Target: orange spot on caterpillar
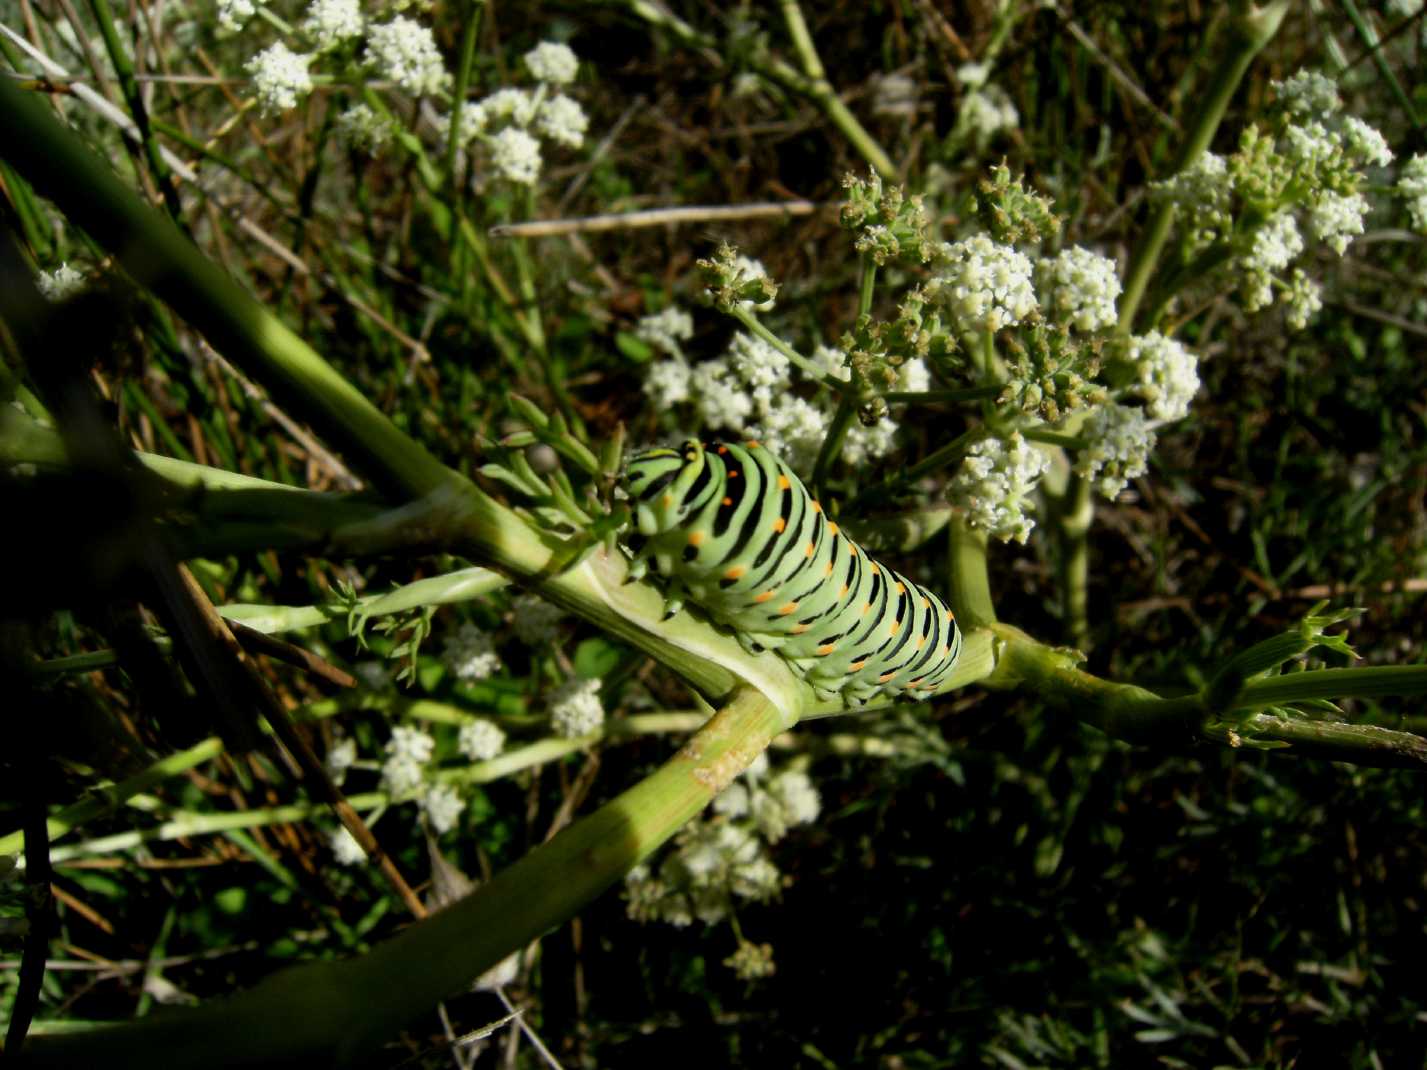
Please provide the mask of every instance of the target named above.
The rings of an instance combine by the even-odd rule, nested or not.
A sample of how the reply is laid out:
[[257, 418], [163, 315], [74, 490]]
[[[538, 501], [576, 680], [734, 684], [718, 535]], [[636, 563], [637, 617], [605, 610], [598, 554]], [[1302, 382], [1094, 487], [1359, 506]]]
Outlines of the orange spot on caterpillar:
[[814, 542], [811, 541], [807, 543], [805, 550], [805, 556], [810, 558], [814, 555], [816, 547]]
[[786, 475], [780, 474], [777, 480], [777, 484], [781, 490], [789, 490], [791, 486], [790, 482]]
[[721, 504], [726, 507], [733, 505], [733, 498], [725, 496], [722, 500]]
[[717, 449], [717, 453], [720, 455], [725, 455], [728, 451], [726, 446], [720, 445]]
[[775, 533], [781, 533], [785, 530], [786, 524], [785, 520], [781, 517], [779, 517], [774, 520], [772, 527]]
[[786, 616], [796, 611], [798, 607], [798, 603], [795, 601], [791, 601], [780, 607], [777, 611], [778, 614]]
[[876, 576], [880, 574], [880, 569], [876, 562], [873, 562], [870, 567], [872, 576]]
[[840, 589], [840, 593], [839, 597], [844, 597], [848, 594], [849, 588], [847, 584], [843, 584]]
[[791, 632], [793, 634], [801, 634], [809, 630], [810, 625], [801, 624], [797, 624], [792, 627]]
[[738, 470], [730, 470], [727, 474], [727, 478], [731, 479], [738, 478], [739, 474]]
[[746, 572], [746, 566], [733, 566], [726, 570], [724, 574], [724, 578], [734, 580], [741, 578]]
[[896, 635], [900, 627], [900, 623], [894, 620], [891, 624], [890, 629], [890, 635]]
[[885, 683], [892, 679], [896, 674], [895, 670], [894, 672], [885, 673], [878, 677], [879, 683]]
[[814, 499], [811, 504], [812, 511], [816, 513], [821, 511], [821, 507], [820, 502]]
[[928, 608], [930, 605], [930, 600], [924, 595], [922, 599], [922, 604], [923, 608]]
[[848, 666], [849, 672], [856, 672], [862, 669], [867, 663], [865, 659], [864, 660], [856, 662]]
[[770, 600], [777, 591], [768, 591], [759, 594], [754, 598], [754, 602], [760, 604]]
[[899, 594], [904, 593], [906, 589], [904, 584], [899, 581], [896, 585], [896, 589]]
[[919, 637], [916, 644], [918, 650], [922, 649], [925, 645], [926, 641], [926, 637]]
[[829, 531], [831, 535], [836, 536], [839, 531], [838, 525], [834, 522], [829, 522]]
[[865, 602], [861, 610], [861, 615], [865, 615], [871, 610], [872, 606], [872, 602]]
[[662, 496], [661, 503], [665, 508], [671, 507], [673, 504], [673, 496], [667, 493]]
[[698, 531], [691, 531], [688, 536], [688, 543], [692, 546], [696, 547], [702, 544], [705, 537], [705, 533]]
[[760, 447], [760, 442], [753, 440], [749, 440], [745, 442], [745, 446], [750, 449], [756, 449]]
[[825, 656], [832, 653], [836, 648], [836, 643], [830, 643], [828, 644], [823, 644], [817, 648], [817, 653], [822, 656]]
[[825, 576], [831, 576], [834, 570], [833, 565], [831, 561], [829, 561], [826, 566], [825, 571]]

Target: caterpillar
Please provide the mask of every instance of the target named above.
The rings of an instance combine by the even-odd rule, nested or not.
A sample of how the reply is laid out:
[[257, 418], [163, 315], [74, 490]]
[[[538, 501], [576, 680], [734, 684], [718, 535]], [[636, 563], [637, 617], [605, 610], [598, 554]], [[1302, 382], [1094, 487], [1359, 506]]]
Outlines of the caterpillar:
[[747, 651], [777, 650], [823, 699], [839, 695], [855, 706], [882, 695], [913, 697], [934, 692], [956, 664], [962, 640], [952, 612], [941, 598], [872, 559], [828, 517], [794, 472], [761, 444], [688, 441], [678, 448], [658, 447], [636, 454], [628, 464], [622, 482], [630, 500], [636, 528], [625, 540], [633, 555], [631, 578], [645, 577], [651, 561], [666, 583], [666, 609], [671, 615], [687, 601], [700, 607], [715, 621], [731, 629]]

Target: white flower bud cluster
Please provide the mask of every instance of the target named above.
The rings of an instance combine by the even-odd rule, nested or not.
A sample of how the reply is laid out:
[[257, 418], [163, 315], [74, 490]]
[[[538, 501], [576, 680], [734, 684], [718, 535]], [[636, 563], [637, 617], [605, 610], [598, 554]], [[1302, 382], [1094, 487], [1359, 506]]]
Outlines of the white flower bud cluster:
[[225, 34], [234, 34], [240, 31], [245, 23], [256, 13], [256, 3], [252, 0], [218, 0], [217, 11], [219, 31]]
[[335, 861], [341, 866], [349, 866], [365, 862], [367, 856], [353, 835], [343, 826], [339, 826], [328, 835], [328, 845], [334, 856]]
[[379, 75], [394, 82], [407, 92], [417, 96], [439, 94], [448, 88], [451, 77], [444, 64], [431, 29], [413, 19], [398, 15], [389, 22], [372, 27], [367, 36], [367, 59]]
[[420, 800], [420, 805], [433, 831], [439, 836], [453, 828], [465, 808], [465, 801], [456, 789], [447, 784], [437, 784], [429, 787]]
[[982, 530], [1003, 541], [1025, 542], [1034, 526], [1034, 520], [1025, 513], [1032, 506], [1028, 499], [1049, 466], [1049, 459], [1045, 454], [1026, 443], [1019, 433], [1013, 433], [1007, 441], [997, 438], [982, 439], [972, 446], [947, 491], [949, 499], [963, 510], [971, 527]]
[[681, 343], [693, 338], [694, 327], [691, 315], [676, 305], [670, 305], [658, 313], [647, 315], [641, 318], [635, 328], [635, 336], [648, 344], [653, 348], [668, 355], [681, 358], [683, 354]]
[[84, 288], [85, 278], [82, 273], [63, 262], [60, 267], [51, 272], [40, 271], [35, 278], [35, 285], [43, 297], [52, 302], [61, 302]]
[[1396, 193], [1406, 201], [1413, 228], [1420, 233], [1427, 233], [1427, 155], [1415, 154], [1405, 162], [1399, 172]]
[[549, 701], [549, 710], [552, 728], [557, 736], [569, 739], [582, 737], [599, 730], [604, 723], [605, 712], [599, 697], [602, 680], [573, 678], [560, 685], [551, 695]]
[[1128, 357], [1136, 366], [1138, 382], [1130, 388], [1129, 394], [1142, 398], [1147, 402], [1146, 411], [1153, 420], [1160, 423], [1181, 420], [1188, 414], [1190, 404], [1200, 385], [1197, 356], [1182, 344], [1157, 332], [1130, 338]]
[[990, 333], [1019, 323], [1038, 308], [1032, 284], [1032, 266], [1025, 254], [978, 234], [970, 238], [942, 246], [937, 274], [927, 286], [927, 294], [943, 302], [957, 327], [964, 333]]
[[455, 633], [445, 639], [442, 661], [458, 679], [464, 682], [472, 682], [489, 678], [501, 668], [501, 662], [490, 636], [468, 620]]
[[1078, 451], [1074, 467], [1076, 472], [1092, 482], [1098, 492], [1107, 498], [1114, 499], [1131, 479], [1144, 475], [1156, 441], [1153, 423], [1143, 410], [1111, 403], [1095, 411], [1081, 428], [1081, 436], [1089, 441], [1089, 447]]
[[458, 733], [458, 750], [472, 762], [488, 761], [498, 756], [505, 747], [506, 736], [503, 730], [493, 722], [484, 718], [475, 718], [462, 724]]
[[312, 0], [301, 26], [304, 33], [310, 37], [318, 52], [328, 51], [339, 47], [346, 42], [361, 36], [365, 28], [365, 22], [358, 0]]
[[434, 752], [434, 739], [421, 730], [407, 726], [397, 726], [392, 729], [392, 733], [386, 749], [387, 756], [382, 767], [382, 788], [395, 800], [402, 800], [415, 794], [424, 782], [427, 766]]
[[1049, 317], [1053, 322], [1066, 324], [1081, 332], [1090, 332], [1114, 326], [1118, 319], [1116, 304], [1121, 292], [1121, 283], [1115, 262], [1101, 255], [1078, 246], [1071, 246], [1054, 257], [1043, 259], [1036, 265], [1039, 288]]
[[1335, 81], [1322, 74], [1304, 69], [1297, 72], [1286, 79], [1271, 82], [1270, 86], [1281, 105], [1292, 114], [1308, 117], [1317, 117], [1336, 113], [1342, 105]]
[[357, 760], [357, 748], [355, 739], [349, 737], [336, 742], [326, 753], [324, 764], [327, 773], [335, 785], [342, 785], [347, 773]]
[[1304, 330], [1309, 321], [1322, 307], [1321, 287], [1301, 269], [1295, 269], [1283, 300], [1286, 324], [1293, 330]]
[[547, 41], [540, 44], [524, 55], [523, 60], [532, 77], [537, 81], [553, 85], [566, 85], [574, 82], [578, 69], [578, 60], [576, 55], [567, 45]]
[[252, 77], [254, 91], [263, 115], [280, 114], [295, 107], [300, 99], [312, 91], [313, 84], [309, 70], [310, 56], [294, 52], [280, 41], [270, 46], [252, 58], [246, 68]]
[[1018, 128], [1020, 120], [1018, 111], [1004, 89], [989, 82], [991, 63], [967, 63], [957, 70], [957, 77], [965, 89], [959, 105], [956, 130], [964, 136], [968, 136], [977, 144], [983, 146], [998, 132]]
[[776, 895], [783, 878], [764, 847], [783, 837], [790, 827], [815, 821], [821, 812], [820, 798], [808, 775], [800, 770], [783, 770], [770, 776], [766, 756], [760, 756], [740, 779], [724, 790], [714, 801], [715, 818], [690, 825], [679, 837], [676, 848], [654, 869], [647, 865], [639, 866], [625, 878], [628, 914], [638, 921], [663, 921], [680, 927], [696, 919], [711, 925], [729, 916], [736, 898], [761, 901]]
[[375, 154], [391, 140], [393, 132], [390, 122], [365, 103], [358, 102], [350, 106], [338, 115], [336, 121], [336, 132], [340, 140], [350, 148], [370, 154]]

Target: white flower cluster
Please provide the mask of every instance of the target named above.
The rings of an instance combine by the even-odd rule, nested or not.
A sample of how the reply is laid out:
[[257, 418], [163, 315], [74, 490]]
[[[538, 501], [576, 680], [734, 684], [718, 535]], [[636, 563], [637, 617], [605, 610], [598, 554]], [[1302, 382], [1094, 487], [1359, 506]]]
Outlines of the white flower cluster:
[[339, 785], [343, 783], [347, 772], [357, 761], [357, 748], [355, 739], [349, 737], [336, 742], [326, 753], [324, 764], [326, 771], [334, 784]]
[[658, 313], [650, 314], [641, 318], [635, 328], [635, 336], [648, 344], [653, 348], [670, 356], [682, 358], [683, 354], [681, 343], [692, 339], [694, 327], [691, 315], [676, 305], [670, 305]]
[[60, 267], [51, 272], [40, 271], [35, 278], [35, 285], [43, 297], [52, 302], [60, 302], [80, 291], [86, 282], [83, 274], [63, 262]]
[[361, 36], [365, 28], [365, 21], [361, 11], [359, 0], [312, 0], [302, 25], [303, 32], [309, 36], [319, 52], [337, 48], [349, 40]]
[[1188, 232], [1191, 242], [1196, 246], [1209, 244], [1232, 227], [1232, 190], [1226, 157], [1210, 152], [1204, 152], [1187, 167], [1169, 179], [1151, 184], [1155, 194], [1174, 203], [1183, 217], [1182, 224]]
[[655, 869], [641, 864], [625, 878], [628, 914], [637, 921], [663, 921], [680, 927], [696, 919], [711, 925], [730, 915], [735, 898], [762, 901], [775, 896], [782, 884], [781, 875], [763, 847], [783, 837], [791, 826], [814, 822], [820, 813], [820, 799], [806, 772], [786, 769], [770, 776], [767, 756], [759, 756], [740, 780], [729, 786], [714, 802], [715, 818], [693, 823], [680, 835], [676, 848]]
[[1341, 105], [1336, 83], [1331, 79], [1317, 72], [1301, 70], [1286, 79], [1271, 82], [1270, 86], [1282, 106], [1292, 114], [1315, 118], [1337, 112]]
[[576, 55], [567, 45], [547, 41], [540, 44], [524, 55], [523, 60], [532, 77], [538, 81], [552, 85], [567, 85], [574, 81], [577, 73], [578, 61]]
[[1147, 413], [1156, 423], [1182, 420], [1188, 413], [1190, 404], [1200, 385], [1197, 369], [1198, 360], [1195, 354], [1176, 340], [1166, 337], [1158, 332], [1130, 338], [1128, 357], [1136, 366], [1138, 381], [1128, 392], [1145, 400]]
[[1019, 323], [1038, 308], [1032, 284], [1032, 265], [1026, 256], [1013, 248], [996, 242], [984, 235], [979, 234], [941, 247], [937, 274], [928, 284], [927, 293], [942, 300], [962, 333], [990, 333]]
[[442, 784], [437, 784], [429, 787], [420, 800], [420, 805], [433, 831], [439, 836], [454, 827], [465, 807], [465, 801], [453, 786]]
[[1396, 190], [1397, 195], [1405, 199], [1414, 229], [1420, 233], [1427, 233], [1427, 155], [1415, 154], [1405, 162], [1399, 172]]
[[1115, 498], [1131, 479], [1143, 475], [1147, 470], [1148, 458], [1154, 447], [1156, 439], [1152, 421], [1143, 410], [1111, 403], [1095, 411], [1083, 426], [1080, 433], [1089, 443], [1089, 447], [1078, 452], [1074, 468], [1076, 472], [1093, 483], [1098, 492], [1107, 498]]
[[252, 0], [218, 0], [217, 6], [218, 24], [220, 31], [226, 34], [234, 34], [241, 30], [243, 26], [256, 12], [256, 3]]
[[1284, 297], [1285, 321], [1292, 330], [1304, 330], [1309, 321], [1322, 307], [1321, 287], [1301, 269], [1295, 269]]
[[473, 762], [488, 761], [499, 755], [505, 747], [506, 736], [503, 730], [492, 721], [482, 718], [475, 718], [462, 724], [458, 733], [458, 748], [462, 754]]
[[527, 594], [517, 597], [513, 602], [513, 627], [518, 639], [528, 646], [534, 646], [554, 640], [558, 634], [556, 625], [564, 615], [563, 611], [536, 595]]
[[957, 130], [970, 138], [978, 145], [983, 146], [998, 132], [1018, 128], [1020, 119], [1018, 111], [1005, 90], [989, 81], [990, 63], [968, 63], [959, 68], [957, 75], [965, 89], [959, 106]]
[[487, 679], [500, 669], [501, 663], [490, 636], [470, 621], [463, 623], [456, 633], [446, 638], [442, 658], [444, 663], [459, 680], [469, 682]]
[[560, 685], [551, 695], [549, 701], [551, 724], [557, 736], [569, 739], [578, 738], [597, 731], [604, 723], [605, 712], [599, 697], [602, 680], [573, 678]]
[[250, 60], [246, 68], [253, 78], [253, 86], [262, 112], [266, 115], [279, 114], [295, 107], [300, 99], [312, 91], [313, 83], [308, 68], [311, 61], [310, 56], [293, 52], [285, 44], [278, 42], [259, 53]]
[[[538, 179], [543, 163], [540, 138], [568, 148], [579, 148], [588, 129], [588, 119], [579, 102], [550, 88], [572, 82], [579, 63], [574, 53], [565, 45], [545, 42], [525, 55], [525, 64], [540, 84], [536, 89], [505, 87], [462, 109], [458, 139], [463, 146], [479, 138], [487, 145], [495, 171], [502, 179], [529, 186]], [[440, 134], [445, 141], [449, 133], [449, 116]]]
[[1026, 443], [1019, 433], [1013, 433], [1008, 440], [990, 438], [979, 441], [971, 447], [949, 488], [948, 497], [965, 512], [969, 524], [1003, 541], [1025, 542], [1034, 526], [1034, 520], [1025, 514], [1029, 504], [1028, 498], [1049, 466], [1049, 459], [1045, 454]]
[[363, 863], [366, 859], [366, 855], [362, 848], [353, 835], [343, 826], [339, 826], [329, 834], [328, 845], [334, 856], [335, 860], [339, 865], [348, 866]]
[[[643, 389], [662, 411], [692, 398], [702, 429], [729, 432], [761, 442], [796, 469], [806, 471], [814, 461], [832, 417], [835, 401], [826, 391], [809, 400], [794, 393], [793, 367], [787, 357], [766, 341], [742, 332], [735, 336], [724, 356], [689, 367], [676, 358], [651, 364]], [[894, 445], [896, 424], [885, 417], [871, 428], [856, 424], [848, 429], [841, 457], [853, 465], [890, 453]], [[929, 373], [922, 361], [914, 359], [899, 368], [897, 390], [912, 392], [928, 389]], [[820, 345], [811, 359], [829, 375], [847, 382], [851, 375], [840, 350]]]
[[368, 105], [360, 102], [350, 106], [338, 115], [336, 121], [336, 131], [340, 140], [350, 148], [373, 154], [385, 146], [391, 139], [393, 132], [391, 123]]
[[444, 64], [431, 29], [413, 19], [398, 15], [389, 22], [371, 27], [367, 40], [367, 60], [381, 76], [393, 81], [406, 91], [416, 96], [438, 94], [448, 87], [451, 77]]
[[1040, 260], [1036, 265], [1039, 288], [1048, 313], [1053, 321], [1067, 324], [1079, 331], [1090, 332], [1114, 326], [1117, 321], [1116, 303], [1121, 293], [1121, 284], [1115, 262], [1101, 255], [1078, 246], [1071, 246], [1054, 257]]
[[1282, 271], [1305, 247], [1294, 216], [1287, 212], [1280, 212], [1260, 227], [1254, 235], [1251, 251], [1243, 260], [1244, 280], [1241, 288], [1246, 309], [1252, 313], [1273, 304], [1273, 272]]
[[407, 726], [395, 726], [386, 749], [387, 756], [382, 768], [382, 788], [396, 801], [413, 795], [421, 786], [425, 777], [426, 767], [434, 753], [434, 741], [432, 737], [418, 729]]

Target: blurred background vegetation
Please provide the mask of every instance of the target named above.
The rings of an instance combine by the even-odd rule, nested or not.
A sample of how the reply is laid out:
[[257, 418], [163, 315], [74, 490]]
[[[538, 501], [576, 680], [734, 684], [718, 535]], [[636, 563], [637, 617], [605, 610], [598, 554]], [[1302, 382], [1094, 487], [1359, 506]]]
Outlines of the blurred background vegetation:
[[[1427, 1053], [1427, 837], [1421, 776], [1247, 751], [1135, 749], [1016, 697], [974, 690], [906, 711], [817, 723], [798, 732], [824, 803], [821, 819], [780, 841], [774, 857], [790, 881], [779, 901], [739, 909], [738, 933], [774, 949], [776, 974], [746, 983], [721, 964], [737, 946], [727, 927], [638, 925], [613, 892], [545, 940], [506, 992], [562, 1065], [1389, 1067], [1421, 1065]], [[410, 151], [350, 152], [335, 139], [334, 115], [359, 89], [327, 84], [278, 120], [243, 108], [252, 35], [223, 36], [204, 2], [116, 10], [122, 34], [140, 33], [150, 71], [211, 75], [215, 81], [154, 80], [148, 106], [158, 138], [197, 168], [200, 184], [180, 187], [180, 217], [197, 241], [407, 430], [467, 474], [483, 463], [481, 440], [512, 430], [511, 391], [567, 411], [599, 444], [622, 422], [636, 444], [670, 432], [640, 393], [647, 353], [631, 337], [640, 315], [698, 298], [694, 261], [729, 239], [781, 280], [778, 328], [801, 341], [835, 340], [856, 310], [855, 264], [831, 207], [802, 217], [528, 239], [485, 238], [495, 223], [672, 206], [839, 200], [842, 176], [867, 167], [815, 104], [769, 75], [767, 57], [791, 54], [777, 4], [674, 4], [706, 42], [690, 46], [623, 3], [484, 4], [471, 85], [494, 90], [541, 39], [566, 41], [583, 60], [576, 93], [592, 120], [584, 149], [551, 158], [531, 204], [495, 185], [460, 197], [424, 183]], [[1193, 332], [1205, 385], [1189, 418], [1164, 434], [1151, 471], [1118, 505], [1101, 507], [1091, 539], [1092, 670], [1165, 690], [1200, 682], [1219, 658], [1293, 625], [1318, 598], [1366, 607], [1349, 638], [1371, 662], [1422, 662], [1427, 561], [1427, 291], [1422, 242], [1384, 215], [1343, 259], [1324, 258], [1325, 308], [1301, 334], [1221, 300]], [[836, 90], [953, 231], [974, 183], [1003, 158], [1059, 202], [1069, 239], [1123, 258], [1143, 218], [1142, 189], [1174, 156], [1178, 123], [1212, 60], [1221, 4], [933, 4], [929, 1], [809, 3], [804, 12]], [[118, 854], [83, 851], [56, 866], [59, 924], [39, 1017], [48, 1022], [115, 1020], [246, 986], [286, 961], [359, 952], [405, 922], [375, 870], [334, 866], [320, 828], [298, 822], [154, 843]], [[355, 486], [345, 466], [275, 418], [273, 406], [146, 297], [129, 294], [133, 340], [95, 369], [126, 439], [147, 450], [322, 490]], [[1219, 136], [1227, 148], [1265, 102], [1268, 82], [1306, 66], [1337, 74], [1348, 110], [1381, 128], [1401, 157], [1422, 149], [1421, 55], [1427, 24], [1408, 4], [1300, 3], [1249, 73]], [[616, 744], [471, 790], [460, 829], [440, 842], [448, 861], [477, 880], [521, 857], [569, 813], [611, 797], [671, 751], [658, 736]], [[605, 692], [660, 709], [689, 705], [681, 686], [582, 625], [568, 624], [553, 654], [503, 638], [504, 677], [466, 686], [445, 675], [432, 643], [407, 694], [496, 715], [519, 737], [548, 657], [617, 675]], [[454, 566], [444, 558], [325, 561], [264, 550], [194, 563], [213, 602], [332, 603], [339, 581], [373, 592]], [[90, 8], [0, 0], [0, 22], [121, 102]], [[290, 784], [262, 761], [224, 758], [154, 792], [167, 809], [244, 812], [291, 802]], [[1038, 533], [1028, 547], [995, 550], [992, 579], [1000, 618], [1050, 639], [1061, 626]], [[104, 255], [4, 171], [4, 211], [40, 267], [102, 268]], [[980, 140], [958, 131], [962, 65], [982, 60], [1015, 106], [1020, 125]], [[40, 85], [122, 173], [155, 188], [152, 169], [56, 81]], [[116, 668], [68, 678], [65, 702], [93, 701], [157, 746]], [[423, 828], [395, 811], [375, 831], [406, 874], [430, 871]], [[57, 612], [43, 641], [51, 658], [103, 646], [81, 616]], [[388, 1062], [449, 1066], [435, 1013]], [[493, 1034], [478, 1065], [543, 1065], [543, 1057], [513, 1030]], [[456, 1034], [505, 1014], [498, 997], [482, 991], [446, 1004]], [[435, 615], [437, 634], [469, 619], [499, 630], [509, 600], [502, 595]], [[372, 660], [335, 622], [302, 641], [347, 667]], [[689, 357], [722, 352], [734, 326], [700, 307]], [[457, 55], [470, 12], [439, 2], [428, 17], [446, 54]], [[945, 436], [937, 412], [905, 415], [906, 456], [920, 456]], [[342, 712], [343, 731], [374, 753], [387, 729], [380, 709]], [[1423, 731], [1421, 706], [1355, 704], [1352, 717]], [[298, 707], [324, 697], [320, 683], [270, 662], [278, 693]], [[891, 757], [838, 754], [833, 733], [892, 742]], [[85, 841], [144, 824], [132, 811], [85, 826]], [[456, 201], [477, 229], [481, 248], [451, 240]], [[539, 307], [544, 352], [518, 318]], [[22, 72], [35, 71], [8, 37], [0, 50]], [[54, 779], [55, 802], [72, 799], [71, 770]], [[18, 983], [13, 954], [0, 977], [7, 1000]]]

